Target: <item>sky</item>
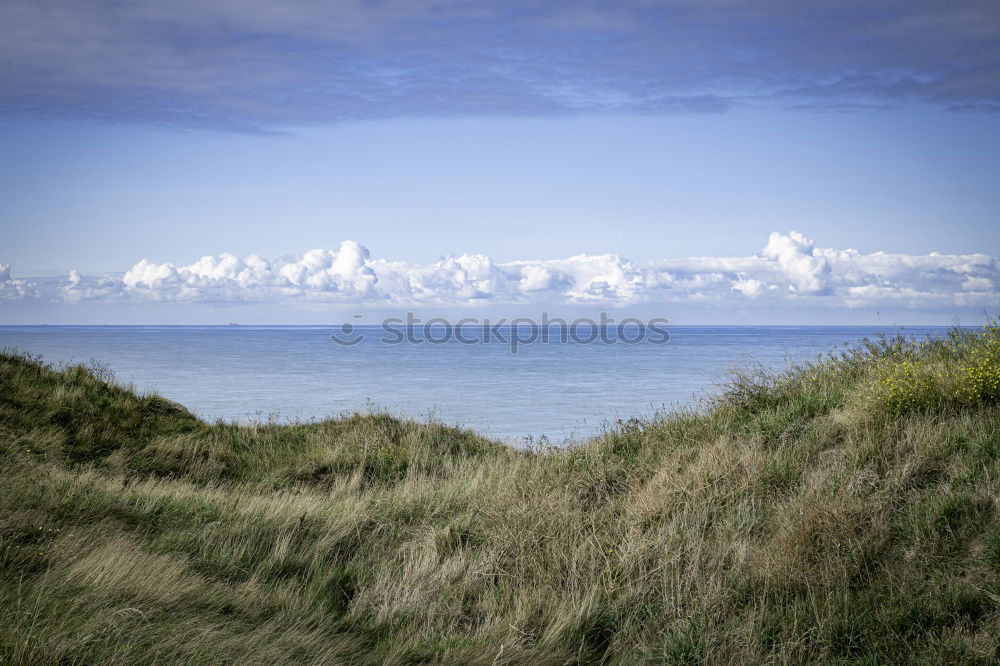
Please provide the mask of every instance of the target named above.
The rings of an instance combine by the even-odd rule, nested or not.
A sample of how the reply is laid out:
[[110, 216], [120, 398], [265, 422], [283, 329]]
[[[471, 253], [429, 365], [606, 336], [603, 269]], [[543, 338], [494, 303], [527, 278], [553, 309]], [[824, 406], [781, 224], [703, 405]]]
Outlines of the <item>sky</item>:
[[7, 0], [0, 13], [0, 323], [327, 323], [412, 310], [448, 316], [611, 312], [667, 317], [678, 323], [973, 323], [1000, 309], [1000, 6], [993, 2], [624, 1], [620, 2], [124, 2]]

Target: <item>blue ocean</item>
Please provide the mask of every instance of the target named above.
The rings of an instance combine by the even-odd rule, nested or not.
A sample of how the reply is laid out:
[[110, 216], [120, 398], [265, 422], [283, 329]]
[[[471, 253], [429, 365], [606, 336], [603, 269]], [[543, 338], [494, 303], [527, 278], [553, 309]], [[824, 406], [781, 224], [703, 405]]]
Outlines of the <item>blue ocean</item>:
[[182, 403], [203, 418], [245, 422], [257, 420], [310, 421], [357, 411], [386, 411], [405, 418], [437, 421], [468, 427], [489, 436], [517, 444], [544, 439], [555, 445], [583, 440], [621, 419], [645, 417], [694, 404], [719, 390], [733, 369], [759, 366], [778, 370], [880, 334], [940, 335], [947, 329], [935, 327], [805, 327], [669, 326], [669, 341], [627, 343], [617, 340], [576, 341], [557, 334], [521, 345], [512, 353], [509, 335], [464, 342], [453, 338], [440, 343], [421, 339], [399, 341], [380, 330], [355, 329], [349, 344], [333, 342], [331, 335], [343, 340], [341, 327], [245, 326], [0, 326], [0, 346], [42, 355], [50, 363], [98, 362], [112, 369], [117, 381]]

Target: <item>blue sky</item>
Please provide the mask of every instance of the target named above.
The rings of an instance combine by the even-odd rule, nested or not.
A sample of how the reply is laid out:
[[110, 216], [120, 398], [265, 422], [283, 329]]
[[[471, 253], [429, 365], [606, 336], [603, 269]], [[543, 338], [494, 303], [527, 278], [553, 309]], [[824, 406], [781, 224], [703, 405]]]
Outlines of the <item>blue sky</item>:
[[360, 311], [526, 312], [604, 308], [661, 314], [682, 322], [870, 322], [881, 312], [902, 323], [949, 323], [955, 315], [974, 320], [1000, 307], [1000, 9], [990, 2], [715, 2], [524, 3], [508, 2], [208, 3], [14, 2], [0, 9], [0, 323], [211, 323], [233, 319], [269, 323], [323, 323]]

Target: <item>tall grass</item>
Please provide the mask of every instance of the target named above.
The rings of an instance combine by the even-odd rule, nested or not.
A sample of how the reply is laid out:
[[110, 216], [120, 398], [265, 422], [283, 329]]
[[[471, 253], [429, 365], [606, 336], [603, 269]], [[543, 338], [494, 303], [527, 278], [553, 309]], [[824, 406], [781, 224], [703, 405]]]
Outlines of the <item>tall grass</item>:
[[565, 450], [517, 451], [456, 429], [367, 414], [315, 424], [241, 426], [204, 423], [169, 401], [117, 387], [83, 367], [56, 369], [15, 353], [0, 355], [0, 658], [10, 664], [309, 663], [573, 664], [578, 663], [995, 663], [1000, 656], [1000, 431], [998, 329], [992, 325], [939, 340], [884, 339], [780, 375], [736, 376], [727, 391], [702, 409], [645, 422], [627, 421], [586, 445]]

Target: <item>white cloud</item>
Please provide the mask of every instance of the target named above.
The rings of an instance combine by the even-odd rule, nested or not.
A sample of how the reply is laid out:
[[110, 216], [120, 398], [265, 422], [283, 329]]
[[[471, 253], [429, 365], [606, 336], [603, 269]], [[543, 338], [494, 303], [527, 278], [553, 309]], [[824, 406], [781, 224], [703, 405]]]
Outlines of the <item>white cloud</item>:
[[733, 282], [733, 289], [750, 298], [758, 298], [766, 287], [765, 283], [759, 280], [750, 278], [742, 278]]
[[86, 277], [73, 270], [61, 281], [14, 280], [9, 265], [0, 264], [0, 299], [58, 298], [65, 301], [110, 300], [178, 302], [308, 302], [399, 306], [528, 303], [546, 304], [577, 303], [617, 306], [639, 303], [681, 303], [694, 301], [722, 306], [737, 302], [743, 306], [774, 307], [782, 304], [827, 307], [994, 307], [1000, 304], [1000, 260], [987, 255], [907, 255], [816, 247], [813, 241], [795, 231], [771, 234], [759, 254], [735, 257], [695, 257], [636, 263], [614, 254], [579, 255], [563, 259], [498, 262], [483, 254], [450, 255], [428, 265], [374, 258], [366, 247], [348, 240], [335, 249], [313, 249], [295, 257], [271, 261], [256, 255], [241, 258], [228, 253], [203, 257], [187, 266], [141, 260], [121, 276]]
[[39, 296], [38, 291], [33, 283], [22, 279], [16, 279], [12, 277], [11, 268], [9, 264], [0, 263], [0, 300], [19, 300]]
[[814, 252], [814, 242], [798, 232], [792, 231], [787, 235], [776, 232], [771, 233], [762, 254], [766, 258], [775, 260], [794, 291], [801, 293], [812, 294], [822, 293], [827, 287], [827, 282], [830, 272], [830, 265], [826, 258]]

